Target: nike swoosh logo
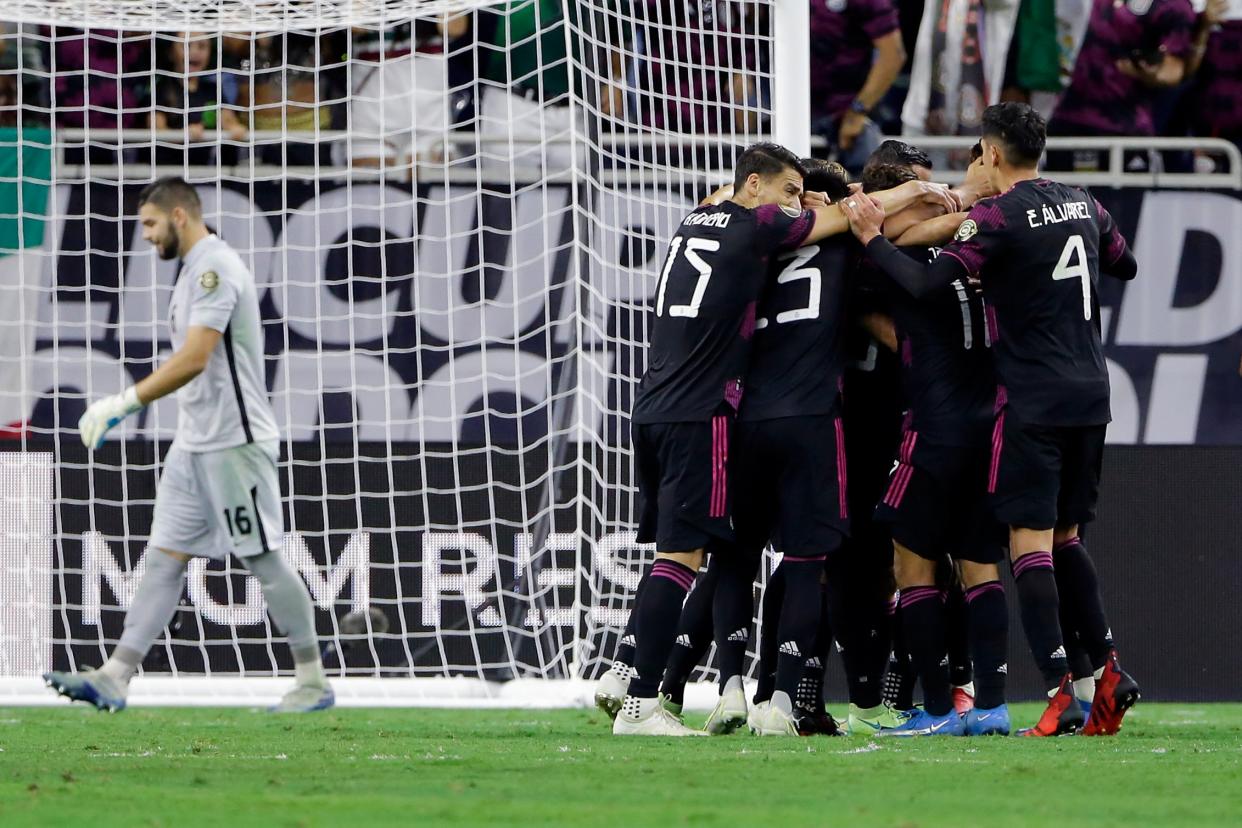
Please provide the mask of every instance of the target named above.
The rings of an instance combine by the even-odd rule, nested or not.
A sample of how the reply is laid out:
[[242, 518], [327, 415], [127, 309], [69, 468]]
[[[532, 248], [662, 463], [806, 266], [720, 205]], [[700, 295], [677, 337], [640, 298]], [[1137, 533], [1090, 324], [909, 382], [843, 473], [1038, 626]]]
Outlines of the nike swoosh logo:
[[929, 731], [934, 733], [939, 731], [951, 723], [948, 721], [944, 721], [937, 723], [930, 726]]
[[994, 714], [985, 714], [977, 717], [977, 720], [981, 722], [986, 721], [993, 717]]

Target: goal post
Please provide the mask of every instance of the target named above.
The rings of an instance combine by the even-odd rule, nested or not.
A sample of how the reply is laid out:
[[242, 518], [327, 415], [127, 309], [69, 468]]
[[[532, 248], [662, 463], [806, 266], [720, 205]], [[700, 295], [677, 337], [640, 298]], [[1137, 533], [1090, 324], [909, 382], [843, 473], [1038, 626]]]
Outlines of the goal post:
[[[809, 145], [806, 6], [789, 0], [590, 0], [525, 0], [496, 4], [455, 0], [30, 2], [0, 14], [0, 102], [9, 89], [17, 103], [0, 114], [0, 326], [0, 467], [10, 519], [0, 526], [0, 701], [47, 702], [38, 674], [98, 665], [114, 645], [141, 566], [163, 456], [175, 431], [176, 401], [163, 399], [115, 429], [98, 452], [81, 447], [75, 425], [87, 402], [138, 381], [170, 354], [167, 308], [178, 265], [155, 257], [136, 222], [138, 191], [159, 175], [182, 174], [199, 190], [208, 224], [240, 253], [255, 275], [263, 316], [268, 389], [280, 429], [286, 555], [310, 587], [327, 666], [346, 704], [588, 704], [590, 681], [606, 668], [650, 548], [638, 544], [628, 412], [645, 363], [649, 302], [666, 245], [682, 216], [730, 174], [733, 157], [747, 144], [775, 136], [800, 153]], [[195, 561], [181, 607], [146, 659], [134, 687], [135, 703], [257, 703], [276, 696], [292, 665], [256, 586], [236, 561]]]

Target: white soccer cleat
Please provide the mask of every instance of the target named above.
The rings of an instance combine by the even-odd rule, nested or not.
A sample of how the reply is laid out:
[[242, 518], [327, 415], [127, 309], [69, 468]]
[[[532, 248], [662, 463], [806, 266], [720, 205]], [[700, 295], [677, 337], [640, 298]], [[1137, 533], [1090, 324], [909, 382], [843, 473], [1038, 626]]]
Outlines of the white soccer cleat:
[[126, 686], [97, 670], [87, 670], [79, 674], [55, 672], [43, 673], [44, 682], [59, 694], [72, 701], [81, 701], [91, 704], [99, 710], [109, 712], [117, 712], [125, 709], [127, 692]]
[[614, 662], [609, 669], [600, 679], [595, 692], [594, 700], [597, 707], [607, 714], [609, 718], [615, 720], [626, 696], [629, 684], [636, 671], [633, 667], [619, 662]]
[[707, 736], [705, 732], [688, 728], [663, 706], [659, 698], [638, 698], [627, 695], [613, 725], [613, 734], [629, 736], [661, 736], [672, 737]]
[[748, 709], [744, 691], [739, 681], [736, 686], [726, 687], [719, 700], [709, 717], [704, 727], [705, 731], [713, 735], [728, 735], [747, 724], [748, 720]]
[[797, 725], [792, 713], [788, 713], [776, 706], [769, 703], [765, 705], [761, 714], [757, 714], [755, 724], [752, 730], [757, 736], [799, 736]]
[[746, 723], [749, 730], [752, 734], [758, 735], [759, 729], [759, 723], [765, 714], [770, 702], [765, 700], [755, 703], [750, 709], [748, 714]]
[[268, 709], [271, 713], [304, 713], [327, 709], [333, 707], [335, 703], [335, 696], [331, 686], [307, 685], [296, 685], [293, 689], [286, 693], [277, 704]]

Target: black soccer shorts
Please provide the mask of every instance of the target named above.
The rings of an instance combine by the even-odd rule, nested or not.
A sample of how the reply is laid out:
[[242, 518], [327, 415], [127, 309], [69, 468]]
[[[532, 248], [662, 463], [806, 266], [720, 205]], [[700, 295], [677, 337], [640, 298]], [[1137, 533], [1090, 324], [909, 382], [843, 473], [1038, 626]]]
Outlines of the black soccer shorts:
[[816, 557], [830, 554], [839, 548], [849, 529], [844, 434], [841, 418], [833, 415], [810, 415], [737, 423], [734, 516], [739, 548], [748, 553], [771, 542], [776, 550], [793, 557]]
[[906, 431], [900, 444], [899, 453], [890, 475], [890, 483], [875, 512], [876, 520], [888, 524], [894, 540], [921, 557], [939, 561], [945, 556], [985, 564], [999, 563], [1004, 557], [1007, 540], [1007, 528], [994, 518], [988, 502], [987, 487], [990, 453], [986, 444], [973, 447], [938, 445], [927, 442], [915, 431]]
[[730, 440], [733, 428], [733, 416], [720, 414], [705, 422], [682, 422], [632, 425], [632, 434], [640, 500], [640, 516], [637, 540], [642, 543], [655, 542], [658, 552], [684, 552], [707, 547], [713, 539], [733, 541], [729, 463]]
[[1106, 429], [1105, 425], [1079, 426], [1040, 426], [1021, 423], [1011, 408], [1006, 407], [998, 414], [994, 429], [988, 488], [994, 513], [998, 519], [1009, 526], [1040, 530], [1088, 523], [1095, 518]]

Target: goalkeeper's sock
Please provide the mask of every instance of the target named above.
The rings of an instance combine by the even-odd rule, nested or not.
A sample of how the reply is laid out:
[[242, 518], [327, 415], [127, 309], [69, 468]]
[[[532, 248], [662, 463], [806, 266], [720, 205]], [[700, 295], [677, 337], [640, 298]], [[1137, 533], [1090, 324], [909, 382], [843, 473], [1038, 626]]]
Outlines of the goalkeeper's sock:
[[637, 698], [655, 698], [676, 634], [677, 624], [685, 597], [695, 579], [695, 572], [688, 567], [670, 559], [657, 559], [650, 569], [650, 574], [638, 612], [637, 629], [642, 632], [637, 642], [634, 666], [637, 672], [629, 684], [628, 695]]
[[784, 693], [789, 698], [794, 698], [808, 658], [813, 655], [821, 605], [820, 577], [824, 564], [823, 557], [795, 559], [787, 556], [781, 561], [780, 568], [785, 570], [785, 592], [780, 613], [775, 691]]
[[672, 652], [665, 670], [660, 692], [677, 705], [683, 704], [685, 685], [690, 675], [712, 643], [712, 606], [720, 569], [716, 556], [712, 556], [707, 569], [697, 580], [682, 609], [677, 634]]
[[119, 644], [99, 671], [123, 685], [127, 685], [158, 635], [167, 627], [180, 601], [185, 583], [186, 563], [158, 549], [151, 548], [144, 557], [144, 570], [125, 618], [122, 635]]
[[258, 579], [271, 616], [280, 630], [287, 636], [293, 657], [297, 684], [307, 686], [327, 686], [327, 680], [322, 666], [314, 621], [314, 609], [308, 592], [300, 578], [288, 564], [279, 551], [271, 551], [243, 560], [244, 564]]

